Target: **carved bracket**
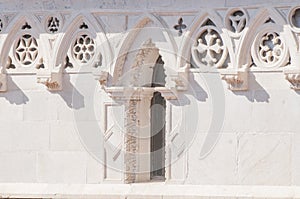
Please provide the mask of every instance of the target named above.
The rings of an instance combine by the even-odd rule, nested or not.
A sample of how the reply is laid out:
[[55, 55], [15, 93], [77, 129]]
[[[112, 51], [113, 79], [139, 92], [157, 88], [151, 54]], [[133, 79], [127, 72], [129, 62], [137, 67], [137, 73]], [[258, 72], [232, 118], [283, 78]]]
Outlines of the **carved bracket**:
[[99, 81], [101, 88], [105, 88], [103, 87], [107, 86], [108, 74], [108, 72], [104, 71], [100, 71], [100, 73], [98, 74], [94, 74], [95, 79], [98, 81]]
[[38, 73], [37, 74], [37, 82], [45, 85], [49, 91], [58, 91], [62, 90], [62, 74], [61, 67], [56, 67], [61, 69], [55, 72], [53, 70], [52, 72], [46, 71], [41, 71]]
[[188, 80], [188, 67], [183, 67], [185, 68], [181, 68], [180, 71], [178, 71], [177, 75], [171, 79], [175, 82], [175, 87], [178, 91], [182, 91], [187, 90]]
[[221, 76], [223, 80], [225, 80], [228, 86], [228, 90], [229, 89], [233, 91], [238, 91], [247, 90], [248, 88], [248, 70], [245, 68], [247, 67], [244, 67], [238, 70], [228, 70], [228, 69], [221, 72]]
[[294, 67], [290, 67], [285, 70], [284, 71], [285, 76], [286, 80], [288, 80], [290, 84], [290, 88], [294, 89], [295, 90], [300, 90], [300, 68]]
[[7, 91], [7, 75], [5, 74], [1, 74], [0, 72], [0, 92], [3, 92]]

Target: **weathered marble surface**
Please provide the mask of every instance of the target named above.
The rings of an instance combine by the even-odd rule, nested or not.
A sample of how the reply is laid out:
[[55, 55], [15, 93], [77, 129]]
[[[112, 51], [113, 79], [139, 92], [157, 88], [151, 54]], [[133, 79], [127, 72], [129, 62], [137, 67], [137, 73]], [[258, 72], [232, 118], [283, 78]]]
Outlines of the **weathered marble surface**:
[[[127, 198], [153, 197], [157, 198], [199, 198], [300, 198], [300, 150], [300, 93], [290, 88], [289, 82], [285, 78], [282, 68], [267, 71], [252, 67], [248, 73], [248, 89], [243, 91], [234, 91], [227, 89], [228, 84], [220, 78], [219, 73], [191, 69], [187, 72], [189, 80], [186, 91], [178, 91], [178, 100], [169, 100], [167, 104], [168, 130], [173, 130], [167, 141], [171, 146], [167, 158], [176, 159], [167, 170], [168, 178], [165, 183], [122, 185], [123, 174], [111, 168], [106, 168], [101, 161], [94, 159], [93, 152], [100, 153], [99, 147], [103, 149], [104, 144], [97, 140], [89, 142], [92, 150], [88, 150], [84, 139], [94, 130], [93, 125], [98, 124], [106, 130], [114, 125], [112, 136], [108, 136], [107, 140], [114, 145], [122, 147], [123, 133], [117, 125], [123, 126], [120, 121], [110, 122], [122, 118], [123, 107], [111, 99], [90, 72], [78, 74], [69, 68], [61, 73], [63, 89], [55, 92], [49, 92], [43, 84], [38, 84], [36, 72], [7, 71], [7, 92], [0, 93], [0, 196], [45, 196], [50, 197], [71, 196], [80, 197], [84, 194], [98, 198], [104, 191], [111, 197], [128, 196]], [[141, 23], [143, 13], [150, 13], [160, 17], [171, 30], [170, 37], [174, 39], [173, 46], [165, 40], [166, 31], [155, 34], [155, 30], [142, 30], [140, 34], [136, 35], [130, 49], [139, 49], [147, 34], [153, 35], [153, 42], [159, 47], [165, 50], [179, 50], [183, 42], [177, 31], [172, 29], [181, 15], [188, 28], [185, 33], [192, 30], [188, 29], [203, 12], [211, 10], [216, 11], [222, 18], [230, 7], [246, 7], [252, 17], [262, 8], [274, 7], [284, 18], [284, 28], [289, 29], [287, 18], [288, 12], [295, 6], [300, 5], [300, 1], [290, 0], [241, 1], [233, 0], [213, 0], [207, 1], [189, 0], [185, 1], [173, 0], [160, 1], [156, 0], [138, 0], [94, 1], [65, 0], [21, 1], [6, 0], [0, 2], [0, 9], [10, 17], [22, 11], [26, 14], [66, 12], [75, 13], [96, 13], [112, 49], [112, 59], [104, 63], [112, 63], [116, 59], [128, 30]], [[113, 161], [121, 168], [124, 161], [117, 150], [106, 156], [106, 162]], [[136, 54], [130, 53], [124, 61], [124, 71], [129, 70]], [[214, 113], [224, 116], [218, 124], [223, 128], [208, 130], [215, 120]], [[177, 66], [177, 59], [162, 51], [167, 65]], [[156, 21], [144, 27], [155, 27], [161, 25]], [[86, 130], [81, 134], [77, 133], [79, 124]], [[111, 82], [114, 68], [110, 68], [108, 78]], [[205, 143], [209, 136], [211, 148], [207, 149]], [[83, 111], [88, 107], [93, 109], [93, 113]], [[111, 109], [112, 113], [106, 113], [104, 108]], [[107, 183], [117, 183], [119, 186], [107, 185]], [[168, 72], [178, 79], [177, 73]], [[174, 86], [174, 81], [169, 77], [169, 82]], [[189, 112], [197, 111], [196, 117]], [[6, 32], [0, 39], [6, 38]], [[177, 123], [183, 128], [176, 128]], [[41, 36], [48, 35], [42, 31]], [[173, 184], [185, 184], [181, 186]]]

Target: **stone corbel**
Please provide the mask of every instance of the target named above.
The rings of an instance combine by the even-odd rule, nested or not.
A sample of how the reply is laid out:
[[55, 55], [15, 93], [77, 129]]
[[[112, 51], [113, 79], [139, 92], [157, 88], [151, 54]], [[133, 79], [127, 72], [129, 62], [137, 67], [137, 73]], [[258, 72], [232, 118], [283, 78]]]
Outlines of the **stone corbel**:
[[288, 80], [290, 84], [290, 88], [296, 90], [300, 90], [300, 68], [295, 67], [291, 67], [284, 70], [285, 77], [287, 81]]
[[247, 90], [248, 88], [248, 71], [246, 67], [244, 67], [237, 70], [235, 69], [229, 70], [231, 69], [227, 69], [221, 72], [221, 78], [227, 82], [228, 88], [229, 89], [233, 91], [238, 91]]
[[62, 72], [61, 67], [56, 67], [59, 69], [56, 71], [39, 71], [37, 74], [37, 82], [45, 85], [49, 91], [58, 91], [62, 90]]
[[103, 87], [107, 86], [108, 74], [108, 72], [104, 71], [100, 71], [100, 73], [94, 74], [95, 79], [98, 81], [99, 81], [101, 88], [105, 88]]
[[2, 73], [0, 73], [0, 92], [4, 92], [7, 91], [7, 75]]
[[188, 84], [188, 68], [186, 67], [184, 67], [180, 69], [175, 77], [174, 77], [171, 79], [175, 82], [175, 86], [178, 91], [182, 91], [187, 90]]

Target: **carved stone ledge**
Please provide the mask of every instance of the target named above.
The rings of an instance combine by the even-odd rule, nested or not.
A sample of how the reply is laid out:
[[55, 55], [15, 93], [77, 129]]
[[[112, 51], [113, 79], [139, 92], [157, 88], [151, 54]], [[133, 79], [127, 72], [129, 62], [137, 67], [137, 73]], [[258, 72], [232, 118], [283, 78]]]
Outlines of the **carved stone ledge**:
[[247, 90], [248, 88], [248, 72], [246, 68], [243, 68], [239, 70], [225, 70], [221, 72], [221, 78], [227, 82], [228, 88], [229, 89], [233, 91], [238, 91]]
[[162, 97], [163, 97], [168, 100], [172, 100], [177, 99], [177, 93], [176, 89], [170, 89], [163, 87], [156, 87], [155, 86], [154, 91], [159, 92], [161, 93]]
[[139, 100], [145, 97], [152, 97], [153, 89], [154, 88], [140, 87], [104, 87], [105, 92], [107, 92], [111, 98], [115, 99], [116, 100]]
[[45, 85], [49, 91], [58, 91], [62, 90], [62, 74], [59, 69], [59, 71], [57, 72], [50, 72], [52, 73], [46, 72], [41, 72], [37, 74], [37, 82]]
[[300, 90], [300, 68], [292, 67], [290, 67], [285, 70], [284, 71], [285, 76], [286, 80], [288, 80], [290, 84], [290, 88], [296, 90]]
[[153, 93], [156, 92], [160, 92], [163, 97], [168, 100], [175, 99], [177, 99], [176, 92], [170, 89], [163, 87], [104, 87], [103, 89], [108, 93], [110, 97], [116, 100], [140, 100], [144, 98], [152, 98]]
[[6, 92], [7, 90], [7, 75], [5, 74], [0, 74], [0, 92]]

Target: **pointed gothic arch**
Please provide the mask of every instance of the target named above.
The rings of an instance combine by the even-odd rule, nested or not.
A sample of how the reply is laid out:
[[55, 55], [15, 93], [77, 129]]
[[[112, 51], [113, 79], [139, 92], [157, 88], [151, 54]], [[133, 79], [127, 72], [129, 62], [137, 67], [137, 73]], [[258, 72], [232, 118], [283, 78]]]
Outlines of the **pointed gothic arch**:
[[261, 8], [253, 19], [249, 21], [248, 29], [241, 43], [240, 42], [240, 47], [238, 52], [238, 56], [237, 65], [240, 66], [247, 65], [247, 67], [250, 67], [249, 63], [251, 63], [251, 48], [248, 46], [251, 46], [254, 41], [257, 34], [261, 31], [259, 27], [263, 26], [267, 20], [268, 21], [270, 19], [274, 21], [274, 28], [279, 30], [282, 32], [284, 32], [283, 26], [287, 23], [286, 22], [282, 16], [276, 9], [272, 8]]
[[93, 62], [97, 62], [100, 58], [102, 62], [103, 69], [109, 68], [111, 63], [112, 57], [112, 51], [104, 30], [100, 22], [93, 15], [85, 13], [77, 13], [70, 17], [70, 19], [64, 24], [70, 24], [63, 28], [62, 32], [65, 32], [64, 36], [60, 38], [60, 40], [55, 44], [54, 49], [56, 49], [54, 55], [55, 59], [53, 61], [51, 65], [54, 67], [56, 67], [65, 63], [66, 56], [70, 47], [74, 42], [77, 36], [81, 34], [85, 34], [90, 36], [95, 41], [96, 45]]
[[225, 28], [224, 24], [221, 19], [219, 15], [215, 12], [211, 10], [207, 11], [204, 11], [206, 12], [200, 11], [199, 13], [194, 19], [192, 23], [184, 35], [183, 39], [182, 44], [179, 48], [179, 54], [177, 62], [177, 67], [180, 68], [190, 68], [191, 48], [199, 36], [198, 34], [200, 29], [205, 27], [206, 26], [214, 26], [218, 33], [219, 33], [223, 43], [226, 48], [227, 48], [228, 52], [229, 60], [233, 59], [234, 58], [234, 54], [232, 44], [229, 35], [225, 32], [223, 31]]
[[[41, 24], [38, 18], [35, 16], [28, 13], [21, 13], [16, 16], [13, 19], [6, 28], [4, 32], [7, 35], [3, 43], [0, 47], [1, 52], [2, 52], [0, 56], [0, 63], [2, 67], [6, 66], [6, 65], [10, 51], [10, 49], [14, 46], [15, 40], [22, 36], [25, 33], [20, 31], [25, 24], [27, 24], [30, 26], [30, 30], [25, 32], [29, 33], [33, 36], [38, 40], [42, 41], [39, 43], [43, 43], [43, 45], [39, 45], [39, 54], [47, 55], [47, 48], [50, 46], [44, 43], [40, 33], [44, 32], [43, 31]], [[48, 59], [49, 58], [45, 55], [44, 59]], [[4, 70], [4, 68], [1, 69]]]
[[[159, 53], [162, 57], [162, 59], [168, 67], [166, 72], [169, 86], [170, 88], [171, 81], [171, 77], [175, 70], [177, 50], [177, 46], [171, 34], [170, 30], [167, 26], [163, 19], [155, 15], [151, 14], [147, 14], [143, 16], [138, 21], [134, 28], [129, 31], [122, 41], [119, 51], [114, 64], [113, 70], [111, 71], [112, 77], [110, 81], [110, 85], [116, 85], [120, 78], [124, 73], [125, 62], [127, 61], [128, 53], [132, 51], [132, 47], [137, 38], [141, 32], [145, 31], [148, 25], [152, 23], [154, 24], [153, 28], [155, 28], [156, 33], [160, 35], [166, 41], [164, 44], [160, 44], [152, 38], [148, 36], [142, 43], [150, 39], [156, 44]], [[158, 54], [156, 57], [153, 57], [153, 63], [158, 58]], [[140, 42], [140, 46], [142, 45]]]

